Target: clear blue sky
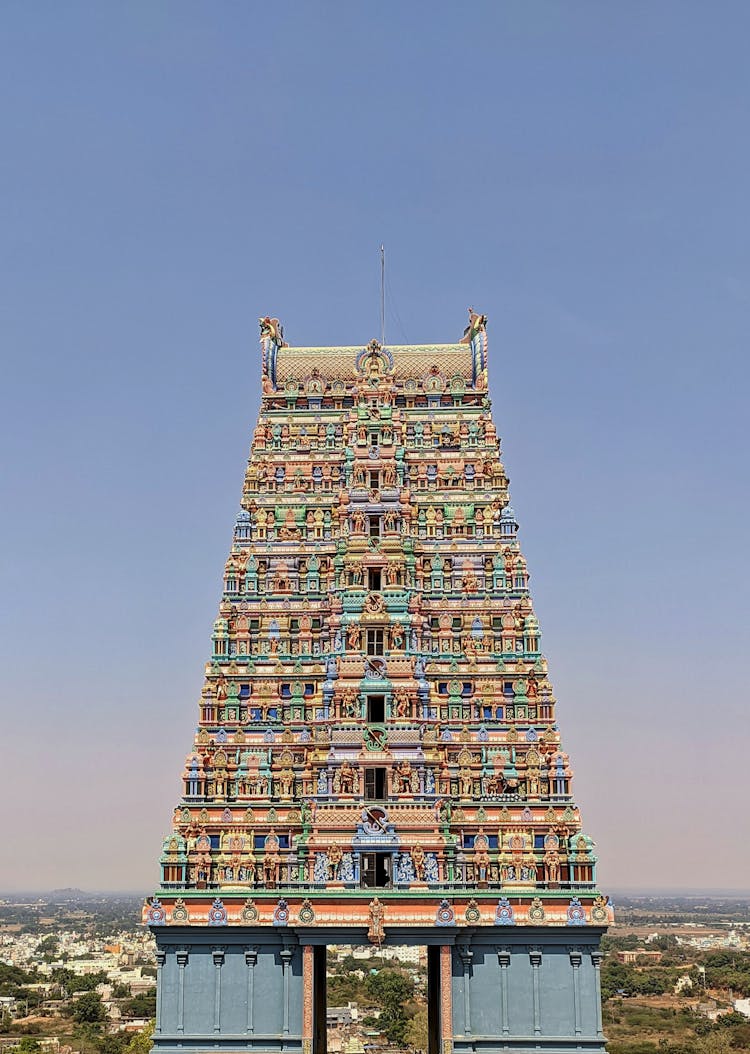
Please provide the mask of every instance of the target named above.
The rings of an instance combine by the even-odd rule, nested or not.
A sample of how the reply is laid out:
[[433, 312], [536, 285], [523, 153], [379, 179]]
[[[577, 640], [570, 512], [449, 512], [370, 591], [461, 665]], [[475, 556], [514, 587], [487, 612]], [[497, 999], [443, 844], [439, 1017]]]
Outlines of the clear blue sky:
[[0, 344], [3, 354], [1, 567], [4, 828], [0, 887], [152, 887], [197, 714], [197, 700], [259, 396], [257, 315], [278, 314], [294, 344], [363, 344], [378, 332], [378, 245], [387, 244], [389, 294], [387, 337], [392, 343], [450, 341], [460, 335], [469, 303], [490, 315], [491, 389], [532, 586], [586, 827], [597, 842], [605, 888], [748, 886], [747, 774], [748, 417], [750, 8], [746, 2], [380, 3], [7, 2], [0, 12]]

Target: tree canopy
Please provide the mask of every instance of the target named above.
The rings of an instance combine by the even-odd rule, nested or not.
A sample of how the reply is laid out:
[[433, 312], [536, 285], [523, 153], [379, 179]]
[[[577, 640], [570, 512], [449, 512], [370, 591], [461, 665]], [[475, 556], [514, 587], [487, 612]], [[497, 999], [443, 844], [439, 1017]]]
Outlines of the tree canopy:
[[101, 997], [98, 993], [91, 991], [85, 991], [74, 1001], [72, 1009], [72, 1015], [75, 1021], [80, 1024], [88, 1023], [93, 1024], [103, 1021], [105, 1017], [105, 1009]]

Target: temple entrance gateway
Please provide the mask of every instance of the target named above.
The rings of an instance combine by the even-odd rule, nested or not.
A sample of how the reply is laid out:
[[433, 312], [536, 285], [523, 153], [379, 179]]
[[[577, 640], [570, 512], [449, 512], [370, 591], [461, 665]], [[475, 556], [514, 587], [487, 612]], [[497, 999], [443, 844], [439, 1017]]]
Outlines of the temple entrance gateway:
[[[427, 929], [396, 929], [379, 945], [367, 943], [377, 957], [400, 949], [415, 950], [425, 966], [427, 1054], [533, 1050], [556, 1054], [571, 1051], [604, 1052], [599, 979], [601, 929], [549, 928], [543, 936], [539, 927], [462, 927], [437, 925]], [[367, 939], [361, 929], [234, 927], [219, 933], [170, 926], [156, 931], [158, 976], [155, 1046], [156, 1051], [291, 1051], [300, 1054], [328, 1054], [327, 1009], [334, 1004], [328, 994], [327, 949], [362, 946]]]
[[[446, 345], [290, 349], [277, 319], [261, 318], [261, 399], [199, 705], [199, 724], [182, 773], [182, 791], [162, 850], [160, 886], [143, 911], [157, 941], [157, 1017], [153, 1054], [326, 1054], [326, 956], [328, 947], [425, 948], [428, 1054], [604, 1052], [599, 993], [599, 942], [613, 912], [596, 885], [594, 844], [583, 828], [556, 710], [489, 399], [486, 317], [472, 311], [463, 339]], [[509, 371], [500, 394], [511, 399], [515, 388]]]
[[[395, 946], [387, 942], [379, 948], [371, 945], [336, 945], [328, 947], [326, 953], [326, 999], [327, 1047], [324, 1051], [314, 1045], [315, 1054], [361, 1054], [365, 1047], [392, 1050], [410, 1049], [439, 1054], [439, 1021], [434, 1029], [431, 1043], [427, 1007], [439, 1009], [439, 970], [429, 971], [428, 961], [437, 957], [437, 949], [413, 944]], [[316, 985], [321, 982], [316, 971]]]

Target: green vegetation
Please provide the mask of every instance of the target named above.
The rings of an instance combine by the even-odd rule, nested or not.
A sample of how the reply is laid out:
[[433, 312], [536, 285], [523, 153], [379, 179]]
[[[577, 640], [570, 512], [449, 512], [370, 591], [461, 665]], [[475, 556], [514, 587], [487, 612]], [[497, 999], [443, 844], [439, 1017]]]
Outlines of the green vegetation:
[[740, 952], [724, 951], [705, 953], [701, 961], [706, 971], [706, 983], [707, 987], [728, 989], [743, 997], [750, 997], [750, 954]]
[[153, 990], [148, 992], [140, 993], [124, 1002], [121, 1006], [122, 1011], [125, 1016], [140, 1018], [150, 1018], [156, 1015], [156, 992]]
[[99, 984], [107, 983], [108, 978], [105, 971], [98, 971], [83, 975], [77, 975], [72, 970], [63, 967], [53, 970], [50, 979], [55, 986], [70, 995], [77, 993], [94, 991]]
[[124, 1049], [124, 1054], [149, 1054], [152, 1044], [152, 1038], [155, 1026], [155, 1020], [151, 1020], [146, 1026], [132, 1037]]
[[17, 1047], [18, 1054], [38, 1054], [42, 1050], [41, 1045], [38, 1040], [33, 1039], [31, 1036], [22, 1036]]
[[403, 971], [391, 968], [384, 968], [367, 978], [367, 991], [373, 1003], [381, 1008], [378, 1026], [390, 1042], [400, 1046], [404, 1044], [408, 1024], [416, 1009], [411, 1009], [410, 1005], [414, 997], [414, 984], [410, 976]]
[[75, 1021], [80, 1024], [87, 1023], [97, 1023], [103, 1021], [105, 1017], [105, 1009], [100, 995], [92, 991], [86, 991], [77, 998], [73, 1004], [72, 1011], [72, 1016]]
[[[750, 1054], [750, 1021], [736, 1012], [724, 1013], [714, 1022], [698, 1010], [698, 1004], [713, 999], [717, 1006], [727, 1008], [732, 997], [750, 995], [750, 953], [733, 949], [702, 951], [669, 935], [650, 940], [647, 949], [635, 933], [606, 937], [602, 945], [607, 953], [602, 969], [602, 987], [605, 1030], [609, 1038], [608, 1054], [722, 1054], [726, 1052]], [[657, 964], [645, 958], [633, 964], [621, 964], [616, 956], [618, 950], [662, 951], [662, 959]], [[680, 977], [688, 977], [693, 984], [675, 996], [675, 985]]]
[[750, 1051], [750, 1022], [740, 1015], [729, 1014], [713, 1023], [687, 1009], [678, 1009], [626, 1003], [621, 1000], [615, 1000], [605, 1006], [605, 1030], [609, 1038], [608, 1047], [609, 1054], [714, 1054], [726, 1050], [737, 1054]]
[[623, 964], [615, 960], [607, 960], [602, 967], [602, 993], [604, 1001], [616, 995], [632, 996], [637, 994], [646, 995], [660, 995], [671, 989], [674, 983], [671, 971], [654, 968], [641, 969], [637, 967]]
[[405, 1043], [409, 1048], [419, 1051], [426, 1051], [428, 1044], [428, 1014], [426, 1006], [419, 1006], [416, 1011], [407, 1024], [405, 1034]]
[[[399, 1047], [408, 1046], [418, 1050], [426, 1050], [427, 1015], [424, 999], [420, 997], [415, 979], [420, 974], [420, 970], [410, 971], [397, 965], [382, 965], [379, 960], [356, 961], [350, 954], [339, 963], [329, 953], [328, 968], [334, 974], [328, 978], [327, 1002], [329, 1006], [339, 1006], [354, 1003], [363, 1011], [362, 1024], [377, 1031], [391, 1044]], [[378, 967], [372, 966], [377, 961]]]
[[25, 986], [38, 982], [41, 978], [35, 970], [27, 970], [0, 962], [0, 996], [11, 996], [15, 998], [26, 998]]

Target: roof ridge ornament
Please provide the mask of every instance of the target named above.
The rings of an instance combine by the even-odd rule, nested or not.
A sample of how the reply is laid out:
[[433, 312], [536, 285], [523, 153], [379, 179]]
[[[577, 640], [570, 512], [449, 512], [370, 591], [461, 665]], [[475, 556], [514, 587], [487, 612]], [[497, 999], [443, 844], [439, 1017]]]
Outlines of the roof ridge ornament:
[[264, 316], [258, 318], [260, 329], [260, 340], [269, 339], [278, 347], [286, 347], [290, 346], [284, 340], [284, 329], [278, 318], [272, 318], [269, 316]]
[[284, 340], [284, 329], [278, 318], [272, 318], [268, 315], [259, 317], [260, 337], [262, 360], [262, 383], [264, 394], [276, 389], [276, 375], [277, 353], [279, 348], [290, 346]]
[[374, 339], [355, 357], [355, 368], [358, 373], [363, 376], [372, 384], [376, 384], [384, 377], [392, 372], [394, 364], [393, 355], [381, 345], [378, 340]]
[[464, 335], [458, 343], [471, 346], [472, 352], [472, 365], [473, 381], [478, 388], [487, 388], [487, 328], [488, 316], [474, 311], [473, 307], [468, 307], [469, 323], [464, 330]]
[[488, 316], [484, 314], [480, 314], [474, 311], [473, 307], [468, 307], [469, 323], [465, 328], [463, 335], [459, 343], [464, 344], [470, 344], [481, 331], [486, 331]]

